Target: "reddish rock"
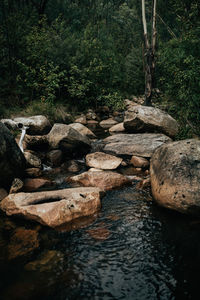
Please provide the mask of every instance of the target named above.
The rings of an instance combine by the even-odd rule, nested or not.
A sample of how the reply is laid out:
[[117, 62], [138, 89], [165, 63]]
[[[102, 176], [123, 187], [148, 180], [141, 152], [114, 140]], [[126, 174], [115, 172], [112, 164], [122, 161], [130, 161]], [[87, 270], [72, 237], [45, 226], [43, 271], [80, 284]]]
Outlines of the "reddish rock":
[[40, 188], [49, 187], [53, 185], [53, 184], [50, 180], [39, 178], [28, 178], [24, 180], [24, 182], [23, 191], [28, 192], [35, 191], [39, 189]]
[[95, 239], [100, 241], [108, 239], [110, 235], [110, 231], [107, 228], [103, 227], [96, 227], [98, 228], [87, 230], [87, 232], [88, 234]]
[[119, 123], [109, 128], [109, 132], [111, 133], [120, 132], [124, 132], [125, 130], [123, 122], [121, 123]]
[[6, 190], [2, 188], [0, 188], [0, 201], [4, 199], [6, 197], [7, 197], [8, 194]]
[[64, 189], [60, 190], [39, 192], [31, 193], [22, 193], [12, 194], [2, 200], [0, 207], [9, 216], [13, 215], [36, 221], [40, 223], [54, 228], [69, 223], [75, 222], [80, 219], [87, 216], [91, 216], [96, 213], [99, 209], [101, 204], [100, 201], [100, 189], [96, 188], [72, 188], [70, 189]]
[[69, 178], [68, 181], [81, 184], [84, 186], [90, 186], [97, 187], [104, 191], [113, 189], [118, 188], [124, 185], [129, 184], [130, 184], [130, 182], [128, 178], [120, 174], [114, 172], [108, 171], [98, 171], [92, 172], [88, 171], [75, 176]]
[[148, 168], [150, 164], [148, 160], [143, 157], [136, 156], [132, 156], [130, 163], [133, 164], [134, 167], [143, 168]]
[[26, 177], [27, 176], [32, 178], [36, 178], [42, 175], [42, 173], [41, 169], [37, 168], [29, 168], [25, 170]]
[[53, 167], [57, 167], [61, 165], [62, 161], [63, 155], [61, 150], [54, 150], [50, 151], [47, 155], [47, 158], [50, 163]]
[[122, 159], [102, 152], [96, 152], [94, 153], [88, 154], [86, 157], [86, 165], [90, 167], [99, 169], [112, 170], [118, 168], [122, 161]]
[[15, 232], [11, 238], [10, 243], [8, 246], [8, 257], [11, 261], [11, 259], [15, 259], [22, 256], [32, 253], [33, 251], [39, 247], [38, 232], [36, 231], [22, 228], [18, 228]]

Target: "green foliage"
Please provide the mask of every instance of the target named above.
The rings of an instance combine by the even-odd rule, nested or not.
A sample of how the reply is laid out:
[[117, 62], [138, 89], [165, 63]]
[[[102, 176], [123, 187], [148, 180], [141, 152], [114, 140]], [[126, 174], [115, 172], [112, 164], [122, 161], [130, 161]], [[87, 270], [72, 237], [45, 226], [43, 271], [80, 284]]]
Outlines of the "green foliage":
[[[192, 132], [200, 135], [200, 97], [199, 93], [200, 89], [200, 48], [198, 39], [200, 31], [200, 23], [196, 22], [196, 26], [191, 26], [188, 30], [187, 21], [184, 28], [182, 28], [182, 33], [180, 37], [171, 39], [167, 43], [160, 45], [158, 64], [158, 72], [159, 86], [165, 93], [165, 97], [170, 98], [169, 106], [173, 107], [173, 112], [176, 118], [178, 118], [182, 128], [181, 137], [190, 137]], [[196, 9], [195, 7], [195, 11], [191, 12], [191, 15], [195, 15]]]

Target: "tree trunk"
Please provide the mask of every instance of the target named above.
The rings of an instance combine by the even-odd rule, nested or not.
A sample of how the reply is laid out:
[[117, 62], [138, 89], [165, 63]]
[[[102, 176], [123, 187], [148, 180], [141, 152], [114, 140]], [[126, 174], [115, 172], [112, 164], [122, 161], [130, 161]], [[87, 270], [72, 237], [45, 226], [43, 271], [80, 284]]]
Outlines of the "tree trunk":
[[144, 54], [145, 74], [145, 100], [144, 104], [148, 106], [152, 106], [152, 91], [154, 86], [155, 62], [155, 55], [156, 35], [156, 0], [153, 1], [153, 5], [152, 32], [151, 45], [148, 38], [146, 19], [145, 6], [145, 0], [142, 0], [142, 18], [144, 34], [144, 38], [145, 48]]

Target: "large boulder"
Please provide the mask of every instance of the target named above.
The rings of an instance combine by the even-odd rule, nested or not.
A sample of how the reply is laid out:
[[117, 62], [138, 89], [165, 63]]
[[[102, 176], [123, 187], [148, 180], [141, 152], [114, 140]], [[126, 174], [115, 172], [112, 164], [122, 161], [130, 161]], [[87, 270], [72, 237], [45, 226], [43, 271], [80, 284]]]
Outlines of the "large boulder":
[[156, 148], [160, 147], [162, 144], [170, 141], [172, 140], [168, 137], [162, 134], [155, 134], [148, 133], [144, 134], [118, 134], [105, 138], [103, 141], [105, 144], [103, 151], [114, 155], [125, 156], [131, 156], [133, 155], [145, 157], [151, 157]]
[[84, 186], [89, 187], [97, 187], [104, 191], [119, 188], [125, 185], [130, 184], [130, 180], [127, 177], [117, 173], [110, 171], [105, 171], [99, 170], [93, 169], [95, 170], [85, 172], [75, 176], [68, 178], [67, 180], [74, 183], [78, 183]]
[[34, 135], [41, 135], [46, 134], [50, 131], [51, 127], [51, 125], [49, 121], [45, 116], [41, 115], [35, 115], [37, 116], [26, 117], [22, 117], [14, 118], [14, 120], [12, 120], [18, 124], [22, 124], [25, 126], [29, 127], [27, 130], [27, 134]]
[[71, 123], [73, 124], [69, 124], [69, 126], [76, 130], [83, 135], [87, 136], [91, 138], [95, 138], [96, 137], [94, 133], [89, 129], [87, 127], [80, 123]]
[[129, 108], [129, 110], [125, 112], [124, 124], [125, 130], [132, 133], [153, 132], [160, 132], [165, 134], [171, 137], [174, 137], [178, 132], [178, 125], [177, 121], [170, 116], [170, 115], [163, 111], [157, 108], [137, 105], [138, 106], [133, 106]]
[[26, 161], [23, 154], [17, 144], [13, 136], [8, 129], [3, 123], [0, 123], [0, 186], [8, 188], [12, 182], [12, 181], [15, 177], [19, 177], [23, 176], [25, 167], [26, 165]]
[[159, 205], [185, 213], [197, 214], [200, 215], [200, 141], [192, 139], [190, 140], [184, 140], [164, 145], [155, 151], [151, 159], [150, 169], [152, 192], [154, 198]]
[[93, 168], [108, 170], [116, 169], [121, 164], [122, 160], [123, 159], [101, 152], [96, 152], [94, 153], [88, 154], [86, 157], [86, 165]]
[[51, 148], [52, 149], [59, 149], [66, 153], [70, 154], [81, 153], [86, 153], [90, 150], [91, 146], [90, 139], [85, 136], [81, 134], [76, 130], [70, 126], [68, 125], [56, 123], [51, 130], [47, 136], [48, 141]]
[[73, 188], [69, 189], [64, 189], [60, 190], [39, 192], [31, 193], [25, 193], [11, 194], [7, 197], [2, 200], [0, 207], [9, 216], [19, 216], [28, 219], [36, 221], [40, 223], [54, 228], [77, 220], [83, 217], [90, 216], [97, 212], [101, 205], [100, 200], [100, 190], [97, 188]]

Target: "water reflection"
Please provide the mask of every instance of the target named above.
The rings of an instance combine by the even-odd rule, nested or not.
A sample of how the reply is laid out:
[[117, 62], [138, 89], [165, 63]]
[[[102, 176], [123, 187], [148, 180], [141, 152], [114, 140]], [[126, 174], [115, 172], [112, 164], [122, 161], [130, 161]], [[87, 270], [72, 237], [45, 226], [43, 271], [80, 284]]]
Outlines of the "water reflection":
[[[149, 201], [149, 194], [142, 191], [138, 191], [132, 186], [119, 191], [109, 191], [104, 198], [101, 212], [92, 221], [89, 225], [84, 224], [83, 228], [69, 232], [64, 230], [57, 231], [41, 227], [36, 229], [39, 234], [39, 248], [35, 249], [31, 255], [7, 262], [6, 249], [15, 229], [12, 220], [10, 226], [1, 226], [1, 255], [4, 259], [0, 259], [2, 276], [1, 283], [1, 297], [6, 300], [21, 299], [53, 299], [57, 300], [76, 299], [129, 299], [133, 300], [150, 299], [196, 299], [194, 295], [200, 283], [198, 273], [200, 258], [200, 242], [199, 235], [200, 223], [187, 217], [160, 208]], [[31, 224], [29, 228], [25, 228], [25, 230], [33, 229]], [[26, 227], [25, 223], [19, 225]]]

